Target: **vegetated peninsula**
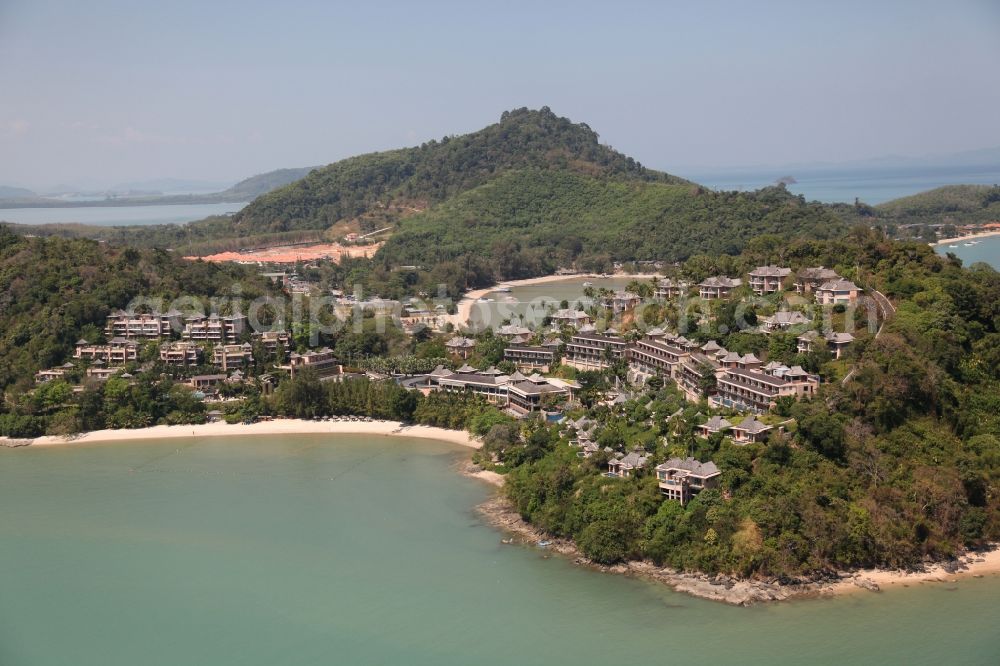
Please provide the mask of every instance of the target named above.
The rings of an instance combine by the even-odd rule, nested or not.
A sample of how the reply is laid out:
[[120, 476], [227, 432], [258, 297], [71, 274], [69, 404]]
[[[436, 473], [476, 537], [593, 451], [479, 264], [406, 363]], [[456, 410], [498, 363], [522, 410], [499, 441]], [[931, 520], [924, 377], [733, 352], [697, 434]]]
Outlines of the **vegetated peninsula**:
[[[917, 567], [987, 546], [1000, 538], [1000, 274], [984, 265], [967, 268], [920, 242], [893, 240], [883, 225], [854, 226], [835, 208], [809, 203], [779, 187], [748, 193], [718, 193], [643, 166], [600, 144], [594, 131], [543, 111], [515, 110], [479, 133], [339, 162], [262, 197], [234, 218], [118, 236], [111, 244], [76, 238], [28, 237], [0, 229], [0, 435], [17, 438], [165, 424], [357, 415], [468, 430], [484, 438], [478, 464], [506, 477], [505, 495], [519, 516], [547, 535], [572, 540], [594, 563], [611, 564], [640, 560], [679, 571], [788, 582], [823, 579], [856, 567]], [[659, 279], [636, 279], [619, 291], [589, 287], [585, 304], [546, 302], [537, 320], [504, 321], [483, 330], [462, 327], [447, 299], [434, 300], [440, 283], [451, 296], [504, 279], [552, 274], [557, 271], [658, 272]], [[154, 246], [165, 238], [201, 245], [311, 233], [336, 237], [385, 228], [387, 237], [376, 255], [278, 268], [188, 261]], [[264, 310], [267, 331], [252, 330], [243, 313], [257, 296], [284, 297]], [[202, 313], [166, 309], [180, 295], [222, 299]], [[296, 316], [336, 293], [311, 322]], [[122, 312], [137, 297], [146, 305]]]

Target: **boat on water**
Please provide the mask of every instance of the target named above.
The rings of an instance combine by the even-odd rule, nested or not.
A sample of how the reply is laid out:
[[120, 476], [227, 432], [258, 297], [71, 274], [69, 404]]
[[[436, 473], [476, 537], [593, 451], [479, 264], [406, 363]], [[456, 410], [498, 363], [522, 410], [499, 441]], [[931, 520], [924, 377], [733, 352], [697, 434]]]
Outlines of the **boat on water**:
[[972, 246], [976, 244], [973, 242], [968, 242], [963, 244], [965, 245], [963, 246]]
[[949, 248], [956, 248], [959, 246], [957, 245], [948, 245]]
[[493, 291], [500, 293], [508, 293], [512, 291], [511, 287], [507, 286], [499, 286]]
[[589, 287], [593, 286], [593, 283], [588, 281], [586, 281], [582, 283], [583, 288], [584, 287]]

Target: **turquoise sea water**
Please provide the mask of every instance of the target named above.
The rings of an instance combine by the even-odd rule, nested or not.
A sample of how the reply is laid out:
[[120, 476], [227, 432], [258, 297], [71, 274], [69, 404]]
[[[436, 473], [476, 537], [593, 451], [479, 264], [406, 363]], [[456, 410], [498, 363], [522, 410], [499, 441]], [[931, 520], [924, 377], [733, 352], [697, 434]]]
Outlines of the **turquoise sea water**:
[[606, 277], [572, 277], [562, 280], [540, 284], [518, 286], [512, 287], [510, 293], [498, 292], [487, 293], [485, 297], [494, 300], [490, 302], [480, 302], [475, 304], [469, 318], [475, 324], [484, 323], [494, 327], [508, 319], [521, 318], [524, 322], [538, 325], [547, 314], [549, 306], [559, 307], [562, 300], [566, 300], [574, 309], [578, 301], [583, 300], [589, 307], [590, 301], [583, 296], [584, 287], [583, 283], [590, 282], [595, 289], [621, 290], [634, 279], [648, 281], [648, 278], [635, 278], [627, 276]]
[[947, 245], [938, 245], [934, 248], [940, 253], [953, 253], [961, 259], [964, 266], [969, 266], [974, 263], [985, 262], [1000, 271], [1000, 236], [990, 236], [977, 239], [978, 243], [968, 246], [961, 241], [954, 243], [955, 247]]
[[203, 219], [212, 215], [220, 215], [240, 211], [246, 204], [241, 203], [216, 203], [210, 204], [155, 205], [149, 206], [103, 206], [72, 208], [36, 208], [0, 209], [0, 221], [25, 224], [74, 223], [102, 226], [150, 225], [157, 224], [179, 224]]
[[454, 466], [469, 454], [450, 444], [398, 438], [311, 435], [198, 439], [0, 450], [0, 663], [5, 666], [207, 664], [532, 664], [799, 663], [822, 664], [996, 664], [1000, 659], [1000, 578], [991, 578], [740, 609], [694, 599], [652, 583], [588, 571], [540, 549], [500, 544], [502, 534], [482, 524], [472, 508], [493, 491], [456, 473]]

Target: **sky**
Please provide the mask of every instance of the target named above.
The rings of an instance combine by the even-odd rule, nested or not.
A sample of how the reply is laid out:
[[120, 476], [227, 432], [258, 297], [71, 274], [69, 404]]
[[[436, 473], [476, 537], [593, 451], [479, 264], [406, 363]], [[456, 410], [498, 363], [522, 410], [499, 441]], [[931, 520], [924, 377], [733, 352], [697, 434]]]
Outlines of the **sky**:
[[0, 184], [44, 189], [61, 183], [90, 188], [160, 178], [232, 181], [277, 168], [326, 164], [348, 156], [473, 131], [498, 120], [503, 109], [544, 106], [598, 131], [602, 141], [652, 167], [683, 174], [685, 169], [848, 161], [891, 155], [935, 155], [1000, 146], [1000, 0], [783, 2], [473, 2], [304, 2], [0, 0]]

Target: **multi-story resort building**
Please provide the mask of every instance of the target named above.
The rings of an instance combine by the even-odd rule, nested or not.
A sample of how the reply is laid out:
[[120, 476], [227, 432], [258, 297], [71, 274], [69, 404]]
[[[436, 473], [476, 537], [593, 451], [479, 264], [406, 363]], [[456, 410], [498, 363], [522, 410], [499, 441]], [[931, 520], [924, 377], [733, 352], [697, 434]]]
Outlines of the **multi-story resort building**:
[[289, 334], [284, 331], [273, 330], [275, 331], [264, 331], [259, 334], [259, 339], [265, 353], [272, 356], [276, 354], [279, 348], [283, 351], [287, 351], [289, 344]]
[[172, 331], [179, 329], [182, 313], [172, 310], [165, 313], [156, 312], [146, 313], [129, 313], [121, 309], [108, 315], [105, 329], [105, 333], [108, 337], [137, 338], [152, 338], [169, 337]]
[[728, 298], [734, 289], [739, 288], [743, 283], [741, 279], [722, 276], [714, 276], [706, 279], [698, 284], [699, 292], [699, 296], [704, 300], [723, 299]]
[[824, 349], [829, 349], [836, 359], [840, 359], [846, 349], [855, 339], [852, 334], [845, 332], [829, 332], [823, 336], [818, 331], [810, 330], [797, 337], [797, 352], [803, 354]]
[[814, 396], [819, 384], [819, 377], [806, 373], [799, 365], [789, 368], [782, 366], [773, 367], [769, 363], [770, 372], [727, 366], [716, 377], [716, 394], [710, 398], [710, 403], [716, 406], [760, 413], [768, 411], [774, 407], [779, 397], [787, 396], [797, 399]]
[[566, 309], [560, 309], [554, 313], [551, 317], [552, 322], [559, 326], [569, 326], [578, 329], [583, 326], [592, 323], [592, 317], [582, 310]]
[[761, 296], [778, 292], [782, 289], [784, 280], [792, 273], [790, 268], [767, 265], [755, 268], [749, 275], [749, 283], [752, 290], [756, 295]]
[[212, 359], [212, 364], [225, 370], [249, 364], [253, 362], [252, 346], [248, 343], [243, 344], [221, 345], [217, 345], [213, 348]]
[[817, 303], [824, 304], [849, 304], [856, 301], [860, 292], [860, 288], [851, 281], [843, 279], [838, 279], [823, 283], [815, 291], [815, 295]]
[[804, 294], [811, 293], [816, 290], [819, 286], [827, 282], [840, 279], [840, 276], [834, 271], [830, 269], [822, 267], [802, 268], [797, 274], [795, 282], [795, 288], [797, 293]]
[[683, 505], [704, 489], [717, 487], [721, 472], [713, 462], [707, 462], [703, 463], [693, 458], [689, 457], [684, 459], [678, 458], [672, 458], [656, 467], [658, 486], [667, 499], [678, 501]]
[[246, 317], [242, 315], [223, 316], [215, 315], [207, 316], [196, 315], [186, 318], [184, 328], [182, 332], [182, 337], [189, 340], [208, 341], [219, 343], [235, 343], [243, 332], [246, 322]]
[[446, 349], [451, 356], [463, 359], [467, 359], [474, 350], [477, 342], [474, 339], [462, 336], [455, 336], [448, 340], [445, 344]]
[[597, 370], [609, 367], [612, 362], [625, 357], [628, 344], [625, 339], [613, 334], [580, 333], [574, 335], [566, 345], [565, 364], [584, 370]]
[[198, 345], [188, 341], [178, 341], [163, 344], [160, 349], [159, 357], [162, 362], [169, 365], [180, 366], [200, 365], [203, 351]]
[[769, 317], [763, 317], [762, 322], [765, 331], [781, 331], [810, 324], [811, 320], [802, 313], [803, 312], [782, 310]]
[[621, 290], [614, 293], [606, 305], [610, 305], [614, 313], [617, 314], [633, 308], [642, 300], [637, 294]]
[[714, 434], [722, 433], [732, 428], [732, 423], [726, 419], [716, 415], [708, 419], [706, 423], [698, 425], [696, 429], [699, 435], [706, 438]]
[[675, 377], [677, 367], [689, 357], [689, 353], [660, 339], [648, 338], [635, 341], [627, 348], [627, 358], [632, 370], [645, 374], [653, 374], [660, 372], [669, 377]]
[[648, 458], [645, 451], [637, 449], [627, 454], [617, 453], [608, 461], [608, 475], [623, 478], [629, 478], [639, 473], [646, 465]]
[[82, 339], [77, 341], [74, 353], [74, 358], [95, 361], [101, 361], [109, 365], [122, 365], [138, 359], [138, 345], [134, 341], [120, 337], [113, 338], [105, 345], [92, 344]]
[[327, 348], [321, 348], [300, 354], [294, 352], [290, 355], [286, 364], [278, 367], [289, 372], [292, 378], [300, 371], [306, 369], [313, 369], [321, 379], [326, 379], [342, 373], [342, 366], [335, 356], [333, 351]]
[[687, 294], [691, 287], [690, 283], [685, 281], [666, 278], [658, 282], [654, 295], [658, 298], [667, 300], [681, 297]]
[[440, 367], [426, 377], [431, 389], [455, 392], [466, 392], [482, 396], [488, 401], [519, 416], [541, 409], [546, 398], [566, 396], [571, 397], [571, 390], [576, 387], [574, 383], [555, 379], [547, 379], [537, 374], [526, 376], [518, 372], [506, 375], [494, 368], [480, 371], [465, 365], [454, 372]]
[[522, 371], [533, 371], [548, 372], [553, 365], [558, 347], [558, 343], [554, 345], [531, 346], [523, 345], [508, 345], [504, 351], [504, 359], [513, 363]]

